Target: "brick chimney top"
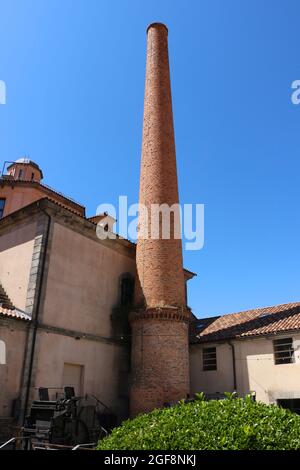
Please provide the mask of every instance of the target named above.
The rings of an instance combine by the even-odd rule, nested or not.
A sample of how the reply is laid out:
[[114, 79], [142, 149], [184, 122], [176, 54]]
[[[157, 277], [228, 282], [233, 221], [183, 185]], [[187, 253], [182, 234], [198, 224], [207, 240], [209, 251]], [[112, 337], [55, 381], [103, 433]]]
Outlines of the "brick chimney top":
[[154, 22], [154, 23], [149, 24], [149, 25], [146, 30], [148, 34], [149, 29], [153, 27], [156, 28], [165, 28], [168, 34], [168, 29], [166, 25], [162, 23], [158, 22]]

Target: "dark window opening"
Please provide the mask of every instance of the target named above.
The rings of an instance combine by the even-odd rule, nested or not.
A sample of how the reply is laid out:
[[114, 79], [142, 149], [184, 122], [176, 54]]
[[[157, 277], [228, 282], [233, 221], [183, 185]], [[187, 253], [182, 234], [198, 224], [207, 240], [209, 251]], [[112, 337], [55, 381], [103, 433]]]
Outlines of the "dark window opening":
[[300, 414], [300, 398], [296, 398], [298, 399], [278, 399], [277, 402], [278, 406], [280, 406], [283, 408], [288, 409], [295, 413]]
[[23, 169], [20, 169], [19, 172], [18, 177], [19, 179], [22, 178], [23, 174]]
[[31, 176], [31, 180], [35, 179], [34, 178], [34, 173], [32, 173]]
[[293, 342], [292, 338], [283, 338], [285, 339], [281, 339], [275, 340], [273, 341], [275, 365], [294, 363], [294, 355]]
[[216, 347], [211, 347], [209, 348], [203, 348], [203, 371], [206, 371], [217, 370], [217, 364]]
[[120, 302], [122, 306], [125, 306], [130, 305], [133, 303], [134, 293], [134, 281], [132, 277], [126, 276], [121, 279], [121, 283]]
[[107, 223], [104, 227], [104, 231], [107, 232], [108, 232], [109, 227]]
[[6, 200], [2, 198], [1, 200], [0, 198], [0, 220], [3, 216], [4, 211], [5, 203]]

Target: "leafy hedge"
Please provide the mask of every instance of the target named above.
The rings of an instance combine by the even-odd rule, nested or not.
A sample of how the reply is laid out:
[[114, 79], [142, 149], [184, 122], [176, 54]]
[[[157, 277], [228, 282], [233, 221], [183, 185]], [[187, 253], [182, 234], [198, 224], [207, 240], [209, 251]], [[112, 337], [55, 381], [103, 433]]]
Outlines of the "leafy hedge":
[[99, 442], [98, 446], [99, 450], [211, 450], [277, 450], [300, 449], [300, 416], [274, 405], [267, 405], [251, 401], [250, 396], [243, 399], [228, 396], [225, 400], [217, 400], [205, 401], [203, 395], [199, 394], [196, 400], [187, 404], [181, 402], [174, 407], [155, 410], [148, 414], [140, 415], [136, 419], [124, 421], [121, 426], [113, 430], [111, 435]]

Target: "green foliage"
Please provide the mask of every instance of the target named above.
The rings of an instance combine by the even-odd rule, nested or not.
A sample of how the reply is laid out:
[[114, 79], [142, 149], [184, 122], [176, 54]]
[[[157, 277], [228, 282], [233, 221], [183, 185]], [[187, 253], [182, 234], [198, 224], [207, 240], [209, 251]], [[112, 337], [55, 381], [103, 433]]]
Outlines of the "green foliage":
[[198, 394], [195, 401], [186, 404], [182, 401], [176, 406], [159, 410], [155, 410], [148, 414], [140, 415], [136, 419], [126, 421], [119, 427], [114, 429], [110, 436], [99, 442], [98, 446], [99, 450], [207, 450], [279, 450], [300, 449], [300, 416], [274, 405], [269, 405], [253, 402], [248, 396], [244, 399], [234, 398], [230, 393], [227, 399], [206, 401], [203, 394]]
[[199, 401], [203, 401], [207, 398], [205, 398], [205, 394], [202, 392], [198, 393], [195, 394], [195, 399]]
[[234, 392], [224, 392], [224, 394], [225, 398], [231, 400], [237, 398], [236, 393]]

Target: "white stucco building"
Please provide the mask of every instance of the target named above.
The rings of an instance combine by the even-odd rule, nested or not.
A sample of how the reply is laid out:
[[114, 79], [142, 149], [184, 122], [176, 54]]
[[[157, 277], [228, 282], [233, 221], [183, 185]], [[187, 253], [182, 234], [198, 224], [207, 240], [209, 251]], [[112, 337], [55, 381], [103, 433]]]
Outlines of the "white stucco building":
[[221, 396], [225, 392], [236, 392], [240, 396], [250, 393], [259, 401], [269, 404], [278, 404], [300, 413], [300, 302], [287, 304], [241, 312], [217, 317], [197, 320], [194, 325], [192, 343], [190, 347], [191, 393], [202, 391], [209, 396]]

